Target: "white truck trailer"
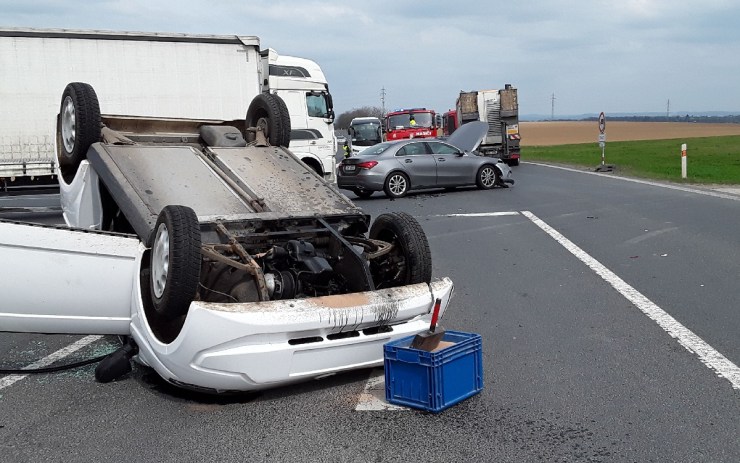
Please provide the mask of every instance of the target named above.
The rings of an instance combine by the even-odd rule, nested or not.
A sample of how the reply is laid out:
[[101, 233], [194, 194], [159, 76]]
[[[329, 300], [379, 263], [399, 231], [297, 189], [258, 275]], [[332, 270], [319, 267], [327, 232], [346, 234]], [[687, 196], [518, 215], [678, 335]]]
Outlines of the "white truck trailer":
[[69, 81], [89, 82], [101, 93], [100, 108], [104, 115], [141, 115], [160, 118], [192, 118], [222, 120], [243, 120], [249, 104], [260, 93], [278, 93], [285, 101], [291, 117], [291, 150], [327, 181], [334, 181], [336, 142], [333, 127], [334, 114], [326, 80], [319, 66], [310, 60], [278, 55], [274, 50], [261, 51], [259, 37], [239, 36], [10, 28], [0, 30], [0, 101], [2, 105], [0, 125], [0, 188], [54, 177], [56, 157], [54, 146], [56, 116], [59, 112], [58, 96]]

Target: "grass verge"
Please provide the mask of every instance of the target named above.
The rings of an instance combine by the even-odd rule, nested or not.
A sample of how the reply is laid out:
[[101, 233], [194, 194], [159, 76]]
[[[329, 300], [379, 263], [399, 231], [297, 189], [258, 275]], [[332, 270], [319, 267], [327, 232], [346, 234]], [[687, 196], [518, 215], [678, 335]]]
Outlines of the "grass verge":
[[[718, 184], [740, 184], [740, 136], [717, 137], [619, 142], [607, 142], [605, 150], [605, 163], [614, 165], [619, 172], [632, 176], [660, 180], [689, 183]], [[551, 146], [529, 146], [520, 148], [523, 161], [541, 161], [585, 167], [595, 167], [601, 164], [601, 150], [597, 143]], [[681, 143], [687, 143], [687, 179], [681, 179]]]

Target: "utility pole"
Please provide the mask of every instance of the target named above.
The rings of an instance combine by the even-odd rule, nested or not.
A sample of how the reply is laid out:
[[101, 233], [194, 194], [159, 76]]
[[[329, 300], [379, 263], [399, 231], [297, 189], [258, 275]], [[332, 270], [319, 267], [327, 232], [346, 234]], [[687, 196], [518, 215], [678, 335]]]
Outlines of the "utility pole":
[[556, 98], [554, 93], [552, 93], [551, 100], [551, 121], [554, 120], [554, 114], [555, 102]]
[[384, 116], [386, 111], [385, 110], [385, 103], [386, 91], [384, 87], [381, 90], [381, 95], [380, 93], [381, 98], [382, 110], [382, 115]]
[[670, 99], [667, 100], [666, 118], [667, 119], [669, 119], [670, 115]]

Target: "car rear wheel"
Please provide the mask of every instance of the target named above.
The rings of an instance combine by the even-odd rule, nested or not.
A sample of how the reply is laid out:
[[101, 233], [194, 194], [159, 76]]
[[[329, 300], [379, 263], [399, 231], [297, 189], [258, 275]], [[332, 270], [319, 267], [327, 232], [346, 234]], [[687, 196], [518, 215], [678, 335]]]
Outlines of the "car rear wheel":
[[483, 165], [479, 170], [476, 177], [476, 184], [478, 188], [483, 189], [489, 189], [493, 187], [498, 181], [498, 173], [495, 168], [491, 165]]
[[369, 238], [387, 242], [393, 245], [389, 253], [371, 261], [371, 273], [377, 288], [391, 287], [430, 282], [432, 275], [432, 264], [431, 253], [427, 238], [420, 224], [410, 215], [404, 212], [384, 213], [377, 217], [370, 229]]
[[61, 102], [58, 125], [58, 150], [57, 157], [65, 179], [69, 181], [73, 178], [82, 160], [86, 159], [86, 154], [90, 146], [101, 139], [101, 118], [99, 104], [97, 96], [91, 85], [79, 82], [73, 82], [66, 86], [63, 93]]
[[392, 172], [386, 179], [384, 186], [384, 191], [389, 198], [400, 198], [406, 195], [410, 186], [408, 177], [404, 174], [400, 172]]
[[[261, 128], [270, 145], [275, 146], [288, 147], [290, 142], [291, 126], [289, 113], [285, 102], [277, 95], [267, 93], [263, 93], [256, 96], [250, 104], [246, 116], [246, 122], [247, 128]], [[251, 142], [255, 140], [255, 135], [249, 131], [247, 134], [247, 140]]]
[[172, 319], [186, 314], [198, 288], [200, 275], [201, 257], [200, 253], [201, 243], [200, 228], [196, 214], [190, 207], [169, 205], [165, 207], [159, 214], [151, 239], [151, 271], [150, 292], [155, 312], [166, 319]]
[[360, 198], [368, 198], [373, 195], [374, 191], [370, 190], [356, 189], [352, 189], [353, 193]]

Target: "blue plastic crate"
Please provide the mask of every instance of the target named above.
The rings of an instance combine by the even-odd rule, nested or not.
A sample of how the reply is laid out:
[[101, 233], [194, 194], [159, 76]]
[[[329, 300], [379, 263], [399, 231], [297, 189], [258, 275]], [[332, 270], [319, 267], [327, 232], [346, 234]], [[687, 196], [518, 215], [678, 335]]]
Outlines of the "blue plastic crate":
[[390, 342], [384, 345], [384, 356], [386, 399], [389, 403], [425, 410], [437, 413], [459, 402], [480, 392], [483, 388], [482, 345], [481, 335], [455, 331], [447, 331], [442, 340], [455, 343], [432, 353], [410, 348], [413, 336]]

